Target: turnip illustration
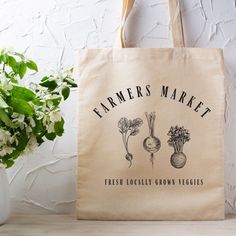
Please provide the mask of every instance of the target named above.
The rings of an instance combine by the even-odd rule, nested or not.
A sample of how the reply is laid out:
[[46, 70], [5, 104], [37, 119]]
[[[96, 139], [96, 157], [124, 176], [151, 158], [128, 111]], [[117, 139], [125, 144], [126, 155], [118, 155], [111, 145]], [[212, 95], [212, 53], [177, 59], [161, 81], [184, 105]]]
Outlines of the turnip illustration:
[[183, 148], [184, 144], [190, 140], [190, 136], [189, 131], [182, 127], [174, 126], [176, 127], [171, 127], [167, 135], [170, 136], [169, 141], [168, 139], [168, 144], [174, 148], [174, 152], [171, 156], [170, 161], [172, 166], [179, 169], [179, 168], [183, 168], [185, 166], [187, 159], [186, 155], [183, 152]]
[[149, 115], [147, 112], [145, 114], [146, 116], [149, 128], [149, 135], [148, 137], [144, 139], [143, 144], [144, 149], [148, 152], [150, 153], [150, 161], [153, 168], [154, 162], [154, 153], [158, 152], [161, 146], [161, 142], [158, 137], [154, 136], [154, 127], [156, 115], [155, 112], [151, 112]]
[[122, 135], [122, 139], [127, 153], [126, 154], [125, 158], [129, 161], [129, 168], [132, 166], [133, 154], [132, 155], [129, 151], [128, 143], [130, 136], [134, 136], [138, 134], [139, 132], [139, 128], [143, 123], [142, 119], [138, 118], [134, 119], [135, 120], [130, 120], [124, 117], [119, 120], [118, 125], [119, 131]]

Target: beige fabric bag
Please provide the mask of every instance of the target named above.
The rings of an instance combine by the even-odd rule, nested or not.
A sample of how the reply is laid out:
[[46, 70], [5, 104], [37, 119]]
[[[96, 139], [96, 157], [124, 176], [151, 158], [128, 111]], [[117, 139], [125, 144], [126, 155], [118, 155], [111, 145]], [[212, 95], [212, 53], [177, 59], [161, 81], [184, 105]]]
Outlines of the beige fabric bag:
[[[211, 220], [224, 218], [223, 144], [225, 99], [224, 86], [224, 71], [222, 51], [218, 49], [184, 48], [179, 7], [177, 0], [169, 0], [171, 14], [174, 48], [160, 49], [123, 48], [107, 49], [84, 49], [79, 51], [79, 122], [78, 145], [78, 180], [77, 219], [118, 220]], [[124, 47], [123, 34], [123, 28], [134, 1], [123, 0], [122, 22], [120, 33], [120, 46]]]

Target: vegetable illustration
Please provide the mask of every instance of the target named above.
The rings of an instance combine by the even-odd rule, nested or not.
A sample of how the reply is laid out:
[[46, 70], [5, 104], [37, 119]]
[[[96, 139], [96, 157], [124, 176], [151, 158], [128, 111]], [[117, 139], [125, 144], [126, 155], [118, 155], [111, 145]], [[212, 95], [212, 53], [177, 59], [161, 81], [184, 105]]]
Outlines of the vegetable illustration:
[[161, 142], [158, 137], [155, 137], [154, 134], [154, 127], [156, 115], [155, 112], [151, 112], [149, 115], [147, 112], [145, 114], [148, 122], [149, 130], [149, 137], [145, 138], [143, 142], [143, 146], [146, 151], [150, 153], [150, 160], [152, 164], [152, 168], [154, 164], [154, 153], [158, 152], [161, 146]]
[[130, 136], [134, 136], [138, 134], [139, 132], [139, 128], [143, 123], [142, 119], [138, 118], [134, 119], [135, 120], [130, 120], [124, 117], [119, 120], [118, 125], [119, 130], [122, 135], [122, 139], [127, 153], [125, 157], [129, 162], [130, 163], [129, 168], [132, 166], [133, 155], [129, 152], [128, 143], [129, 145], [129, 140]]
[[168, 144], [174, 148], [174, 152], [171, 156], [171, 157], [170, 161], [172, 166], [176, 168], [182, 168], [185, 166], [187, 159], [186, 155], [183, 152], [183, 148], [184, 144], [190, 140], [190, 136], [189, 131], [182, 127], [174, 126], [176, 127], [171, 127], [167, 135], [170, 136], [169, 141], [168, 139]]

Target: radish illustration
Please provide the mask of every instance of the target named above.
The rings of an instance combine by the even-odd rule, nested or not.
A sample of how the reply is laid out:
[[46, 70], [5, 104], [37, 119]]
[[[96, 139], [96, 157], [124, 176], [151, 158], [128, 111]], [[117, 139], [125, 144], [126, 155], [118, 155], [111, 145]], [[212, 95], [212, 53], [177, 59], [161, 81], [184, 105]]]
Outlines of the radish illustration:
[[171, 157], [170, 161], [172, 166], [179, 169], [179, 168], [183, 168], [185, 166], [187, 159], [186, 155], [183, 152], [183, 148], [184, 144], [190, 140], [190, 136], [189, 131], [182, 127], [174, 126], [176, 127], [171, 127], [167, 135], [170, 136], [169, 141], [168, 139], [168, 144], [174, 148], [174, 152], [171, 156]]
[[150, 161], [153, 168], [154, 162], [154, 153], [158, 152], [159, 151], [161, 146], [161, 142], [158, 137], [154, 136], [154, 127], [156, 116], [155, 112], [151, 112], [149, 115], [147, 112], [145, 114], [146, 116], [149, 128], [149, 135], [148, 137], [144, 139], [143, 144], [144, 149], [148, 152], [150, 153]]
[[118, 123], [119, 132], [122, 134], [122, 138], [126, 152], [127, 152], [125, 157], [128, 162], [129, 160], [129, 168], [132, 166], [133, 154], [129, 152], [129, 148], [128, 143], [129, 145], [129, 140], [130, 136], [134, 136], [138, 134], [139, 132], [139, 128], [143, 123], [142, 119], [138, 118], [134, 119], [135, 120], [130, 120], [124, 117], [120, 119]]

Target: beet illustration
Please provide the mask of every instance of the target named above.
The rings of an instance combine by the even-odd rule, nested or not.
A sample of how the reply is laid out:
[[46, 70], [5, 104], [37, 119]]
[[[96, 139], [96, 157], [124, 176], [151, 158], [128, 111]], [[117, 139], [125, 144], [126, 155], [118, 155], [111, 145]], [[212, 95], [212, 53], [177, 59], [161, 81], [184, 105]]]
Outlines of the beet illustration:
[[187, 161], [187, 157], [186, 156], [183, 152], [183, 148], [184, 144], [190, 140], [190, 135], [188, 130], [183, 127], [174, 126], [176, 127], [171, 127], [167, 135], [170, 136], [169, 141], [168, 139], [168, 144], [174, 148], [174, 153], [171, 155], [170, 162], [172, 166], [179, 169], [184, 167]]

